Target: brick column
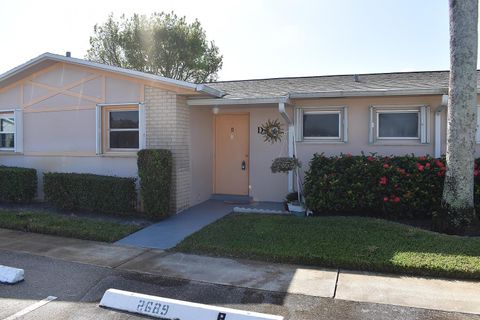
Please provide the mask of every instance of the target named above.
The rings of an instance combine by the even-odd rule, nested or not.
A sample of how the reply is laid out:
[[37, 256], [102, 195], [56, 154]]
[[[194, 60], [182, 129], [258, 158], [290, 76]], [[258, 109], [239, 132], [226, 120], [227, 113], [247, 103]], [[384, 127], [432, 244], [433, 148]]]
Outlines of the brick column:
[[190, 203], [191, 181], [190, 158], [190, 112], [185, 98], [177, 95], [173, 92], [146, 86], [145, 91], [146, 127], [146, 142], [147, 148], [158, 149], [167, 149], [172, 151], [173, 159], [171, 212], [177, 213], [189, 207]]

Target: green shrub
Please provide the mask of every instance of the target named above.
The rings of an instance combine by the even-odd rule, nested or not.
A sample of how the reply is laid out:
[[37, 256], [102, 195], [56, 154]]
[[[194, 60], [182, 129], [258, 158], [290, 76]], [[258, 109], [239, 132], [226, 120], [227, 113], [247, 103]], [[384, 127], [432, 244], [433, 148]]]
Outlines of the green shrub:
[[106, 213], [119, 214], [127, 214], [134, 211], [136, 203], [136, 191], [134, 178], [125, 178], [90, 174], [68, 173], [44, 173], [44, 189], [46, 201], [59, 208], [64, 209], [96, 211]]
[[0, 201], [11, 202], [27, 202], [31, 201], [35, 198], [37, 190], [37, 172], [35, 169], [15, 167], [0, 166]]
[[145, 212], [149, 216], [157, 218], [164, 218], [168, 216], [169, 212], [170, 204], [172, 172], [172, 155], [169, 150], [151, 149], [145, 149], [138, 152], [138, 169], [140, 180], [140, 192]]
[[[359, 156], [343, 155], [331, 157], [316, 154], [311, 161], [310, 166], [305, 178], [305, 191], [307, 205], [315, 212], [346, 212], [384, 216], [392, 218], [427, 218], [441, 209], [441, 205], [444, 177], [446, 169], [444, 159], [436, 159], [426, 156], [419, 157], [411, 156], [384, 157], [378, 156]], [[475, 165], [476, 205], [478, 205], [480, 198], [478, 169], [478, 158]]]

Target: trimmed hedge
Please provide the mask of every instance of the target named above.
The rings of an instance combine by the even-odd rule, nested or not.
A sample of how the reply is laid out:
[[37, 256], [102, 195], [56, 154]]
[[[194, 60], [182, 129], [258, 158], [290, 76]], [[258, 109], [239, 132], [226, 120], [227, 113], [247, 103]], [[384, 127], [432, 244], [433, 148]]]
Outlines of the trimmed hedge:
[[30, 202], [35, 198], [37, 190], [37, 170], [29, 168], [12, 167], [0, 166], [0, 201], [9, 202]]
[[81, 210], [95, 211], [120, 215], [131, 213], [135, 210], [136, 202], [136, 196], [135, 178], [125, 178], [90, 174], [68, 173], [44, 173], [44, 189], [46, 201], [57, 207], [62, 209]]
[[172, 182], [172, 154], [170, 150], [154, 149], [143, 149], [138, 152], [138, 169], [140, 180], [140, 192], [145, 212], [148, 215], [155, 218], [164, 218], [168, 216], [170, 211], [171, 188]]
[[[446, 169], [444, 159], [436, 159], [426, 156], [419, 157], [409, 156], [386, 157], [372, 155], [368, 156], [363, 155], [359, 156], [343, 155], [331, 157], [326, 157], [321, 154], [315, 154], [310, 163], [310, 167], [305, 178], [305, 190], [307, 206], [317, 213], [332, 213], [337, 212], [379, 216], [393, 218], [427, 218], [440, 211], [443, 188], [444, 177]], [[475, 202], [477, 207], [480, 202], [480, 179], [478, 170], [479, 158], [475, 162]]]

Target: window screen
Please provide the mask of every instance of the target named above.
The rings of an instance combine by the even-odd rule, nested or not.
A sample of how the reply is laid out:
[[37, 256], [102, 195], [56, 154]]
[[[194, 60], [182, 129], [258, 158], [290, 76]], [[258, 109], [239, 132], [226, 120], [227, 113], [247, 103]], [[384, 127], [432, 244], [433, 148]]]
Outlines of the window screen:
[[303, 136], [306, 138], [340, 138], [340, 113], [304, 113], [303, 118]]
[[14, 143], [15, 137], [14, 139], [15, 129], [15, 122], [13, 114], [0, 114], [0, 149], [13, 149], [14, 147]]
[[139, 149], [139, 114], [138, 110], [133, 110], [131, 111], [109, 111], [109, 145], [111, 149]]
[[392, 112], [384, 113], [378, 112], [378, 138], [419, 138], [419, 112], [397, 112], [399, 113]]

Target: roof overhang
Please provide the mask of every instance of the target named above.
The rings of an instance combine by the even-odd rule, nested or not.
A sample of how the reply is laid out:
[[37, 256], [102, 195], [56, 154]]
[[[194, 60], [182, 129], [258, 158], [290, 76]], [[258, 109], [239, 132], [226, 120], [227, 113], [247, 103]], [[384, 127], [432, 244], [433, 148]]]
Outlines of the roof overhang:
[[248, 98], [231, 98], [203, 99], [189, 99], [187, 102], [188, 105], [193, 106], [213, 106], [242, 105], [263, 104], [267, 104], [288, 103], [288, 97], [284, 96], [279, 97], [270, 97]]
[[26, 74], [37, 71], [58, 62], [60, 62], [87, 67], [109, 72], [115, 73], [148, 81], [158, 82], [186, 89], [190, 89], [195, 92], [200, 92], [215, 97], [221, 97], [225, 94], [223, 91], [210, 87], [204, 84], [197, 84], [146, 73], [90, 61], [49, 53], [45, 53], [0, 75], [0, 87], [6, 86], [23, 78]]
[[284, 96], [268, 97], [246, 98], [228, 98], [228, 97], [212, 99], [190, 99], [186, 102], [191, 106], [222, 106], [241, 105], [264, 104], [271, 104], [284, 103], [289, 104], [289, 100], [298, 99], [333, 98], [356, 97], [372, 97], [395, 96], [424, 95], [442, 95], [448, 93], [448, 88], [439, 88], [435, 89], [399, 89], [377, 90], [347, 90], [330, 91], [312, 92], [293, 92]]

